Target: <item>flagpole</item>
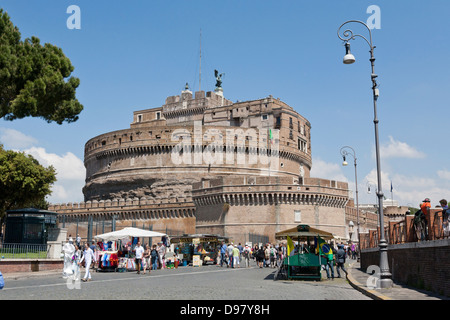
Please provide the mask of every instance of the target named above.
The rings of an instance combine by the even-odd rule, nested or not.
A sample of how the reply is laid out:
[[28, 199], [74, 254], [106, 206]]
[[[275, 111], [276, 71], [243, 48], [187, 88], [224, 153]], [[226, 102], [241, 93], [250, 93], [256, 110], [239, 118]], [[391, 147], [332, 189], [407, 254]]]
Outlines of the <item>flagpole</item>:
[[394, 205], [393, 200], [394, 202], [393, 195], [393, 189], [392, 180], [391, 183], [391, 199], [392, 207]]

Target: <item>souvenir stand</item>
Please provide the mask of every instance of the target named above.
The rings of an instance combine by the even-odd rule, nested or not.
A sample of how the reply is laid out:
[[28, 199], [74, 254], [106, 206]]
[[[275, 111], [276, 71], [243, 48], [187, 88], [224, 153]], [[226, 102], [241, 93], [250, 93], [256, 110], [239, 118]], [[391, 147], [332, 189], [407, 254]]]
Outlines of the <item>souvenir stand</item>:
[[132, 271], [136, 271], [136, 266], [133, 251], [135, 246], [140, 239], [159, 237], [163, 237], [167, 236], [166, 234], [152, 231], [129, 227], [120, 230], [95, 236], [95, 238], [104, 241], [98, 243], [111, 243], [113, 248], [117, 250], [111, 251], [99, 251], [99, 266], [97, 270]]
[[118, 258], [119, 254], [117, 248], [117, 241], [113, 241], [103, 242], [97, 242], [98, 250], [95, 251], [95, 256], [97, 263], [97, 267], [96, 271], [117, 271], [118, 263], [119, 259]]
[[199, 266], [204, 265], [209, 262], [214, 264], [216, 263], [218, 254], [222, 241], [229, 242], [231, 238], [214, 234], [192, 234], [190, 235], [184, 235], [171, 238], [171, 242], [180, 244], [180, 258], [182, 255], [183, 265], [191, 264], [194, 266]]
[[319, 229], [312, 228], [308, 225], [298, 225], [297, 227], [275, 233], [275, 238], [278, 240], [287, 240], [288, 236], [292, 241], [297, 241], [297, 247], [291, 255], [283, 259], [282, 265], [279, 268], [276, 273], [276, 277], [281, 273], [288, 279], [304, 279], [321, 280], [321, 266], [327, 263], [325, 258], [319, 254], [316, 253], [317, 244], [320, 238], [325, 244], [325, 240], [329, 240], [334, 238], [333, 234]]

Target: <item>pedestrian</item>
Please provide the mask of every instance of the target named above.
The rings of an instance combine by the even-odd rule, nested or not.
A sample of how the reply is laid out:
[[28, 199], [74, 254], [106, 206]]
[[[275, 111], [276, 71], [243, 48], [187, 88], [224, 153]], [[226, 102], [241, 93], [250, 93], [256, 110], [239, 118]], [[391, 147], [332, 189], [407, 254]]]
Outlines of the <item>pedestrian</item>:
[[158, 268], [158, 264], [157, 266], [158, 260], [158, 256], [157, 245], [153, 245], [152, 249], [150, 253], [151, 258], [151, 262], [152, 270], [157, 270]]
[[283, 257], [283, 246], [280, 244], [278, 248], [277, 259], [277, 266], [281, 266], [282, 265]]
[[243, 250], [242, 256], [243, 258], [245, 268], [250, 266], [250, 262], [251, 248], [246, 244]]
[[227, 263], [226, 259], [227, 247], [224, 241], [223, 241], [221, 246], [220, 249], [220, 258], [221, 258], [220, 262], [220, 266], [222, 267], [224, 262], [226, 265]]
[[95, 256], [92, 250], [89, 246], [87, 242], [85, 243], [85, 247], [82, 258], [80, 260], [79, 264], [80, 266], [83, 261], [85, 262], [85, 270], [86, 270], [84, 278], [81, 280], [85, 282], [87, 281], [91, 281], [90, 266], [92, 262], [96, 262]]
[[77, 281], [80, 280], [80, 268], [79, 263], [82, 257], [82, 253], [81, 248], [77, 245], [75, 244], [74, 248], [75, 248], [72, 260], [72, 264], [73, 274], [72, 279], [73, 281]]
[[269, 267], [270, 265], [270, 245], [268, 244], [267, 243], [264, 250], [265, 258], [264, 263], [264, 267]]
[[352, 259], [355, 260], [356, 258], [356, 247], [355, 243], [352, 243], [351, 247]]
[[277, 252], [274, 246], [271, 246], [270, 249], [270, 266], [271, 268], [275, 268], [276, 262], [276, 252]]
[[149, 272], [150, 275], [151, 266], [150, 261], [151, 263], [150, 254], [150, 249], [148, 243], [147, 245], [146, 243], [145, 248], [143, 255], [143, 263], [144, 267], [143, 270], [143, 274], [147, 273], [146, 272], [146, 269], [148, 266]]
[[232, 253], [233, 255], [233, 268], [239, 268], [240, 266], [240, 251], [237, 245], [233, 249]]
[[228, 267], [234, 268], [233, 267], [233, 251], [234, 247], [232, 243], [230, 243], [227, 247], [227, 255], [229, 260], [228, 263]]
[[[95, 242], [92, 242], [91, 246], [90, 247], [91, 249], [94, 253], [95, 256], [96, 252], [96, 247]], [[92, 268], [94, 269], [95, 268], [95, 264], [92, 264]]]
[[261, 247], [256, 247], [256, 257], [257, 265], [261, 268], [263, 268], [265, 254], [264, 253], [264, 249], [261, 245]]
[[[328, 254], [324, 254], [324, 258], [325, 257], [327, 262], [326, 267], [327, 279], [330, 280], [330, 277], [333, 281], [334, 279], [334, 261], [333, 252], [331, 249]], [[330, 276], [330, 269], [331, 270], [331, 278]], [[345, 255], [345, 252], [344, 253]]]
[[166, 248], [163, 243], [159, 243], [158, 253], [160, 266], [160, 269], [164, 269], [165, 267], [165, 258]]
[[142, 263], [143, 255], [145, 250], [144, 249], [141, 245], [140, 241], [139, 240], [135, 248], [135, 260], [136, 264], [137, 274], [140, 274]]
[[427, 216], [428, 218], [431, 207], [430, 199], [426, 197], [420, 205], [421, 212], [420, 214], [420, 218], [424, 221], [425, 225], [424, 236], [425, 234], [425, 239], [420, 239], [423, 240], [424, 240], [428, 238], [428, 221]]
[[450, 210], [446, 199], [443, 199], [439, 201], [442, 208], [442, 216], [443, 222], [442, 226], [443, 228], [444, 236], [447, 237], [450, 235]]
[[81, 247], [81, 238], [79, 234], [77, 234], [76, 241], [77, 246], [80, 247]]
[[339, 278], [341, 278], [341, 275], [339, 269], [341, 269], [345, 272], [346, 276], [348, 274], [344, 266], [346, 259], [346, 254], [344, 249], [341, 244], [338, 249], [336, 255], [336, 264], [337, 262], [336, 270]]

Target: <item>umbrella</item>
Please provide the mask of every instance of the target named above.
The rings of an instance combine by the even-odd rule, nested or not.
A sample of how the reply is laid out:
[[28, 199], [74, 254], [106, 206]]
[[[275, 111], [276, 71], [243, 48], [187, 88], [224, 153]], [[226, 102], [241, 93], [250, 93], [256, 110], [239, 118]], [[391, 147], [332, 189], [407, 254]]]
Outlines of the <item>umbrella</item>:
[[131, 227], [129, 227], [116, 231], [107, 233], [95, 236], [96, 239], [102, 239], [105, 241], [114, 241], [123, 239], [127, 237], [134, 237], [145, 238], [160, 237], [167, 236], [166, 234], [152, 231], [135, 228]]

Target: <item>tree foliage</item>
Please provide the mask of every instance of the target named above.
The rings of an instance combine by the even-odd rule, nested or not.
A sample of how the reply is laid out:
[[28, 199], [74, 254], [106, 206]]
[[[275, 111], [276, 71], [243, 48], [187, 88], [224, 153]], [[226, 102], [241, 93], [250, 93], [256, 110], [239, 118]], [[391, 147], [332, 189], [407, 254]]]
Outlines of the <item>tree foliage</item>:
[[75, 96], [75, 92], [80, 83], [79, 79], [75, 77], [69, 77], [74, 69], [70, 60], [66, 57], [61, 49], [49, 43], [42, 45], [37, 37], [30, 37], [21, 42], [21, 35], [18, 28], [14, 26], [7, 13], [0, 9], [0, 119], [13, 120], [28, 117], [39, 117], [44, 119], [48, 122], [54, 122], [61, 124], [65, 121], [69, 123], [78, 120], [78, 114], [84, 109]]
[[17, 152], [9, 150], [4, 150], [2, 145], [0, 145], [0, 218], [2, 218], [7, 210], [16, 209], [38, 205], [41, 206], [45, 203], [45, 196], [50, 195], [51, 191], [50, 187], [56, 180], [56, 172], [53, 166], [46, 168], [40, 164], [35, 158], [22, 152]]

